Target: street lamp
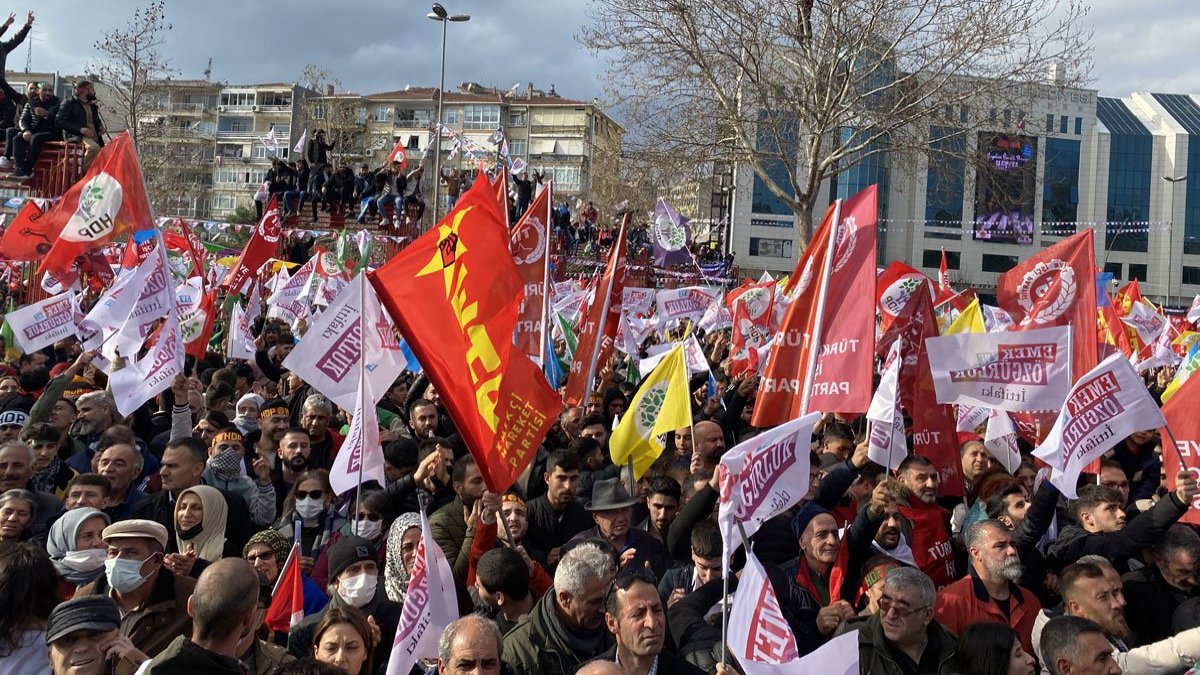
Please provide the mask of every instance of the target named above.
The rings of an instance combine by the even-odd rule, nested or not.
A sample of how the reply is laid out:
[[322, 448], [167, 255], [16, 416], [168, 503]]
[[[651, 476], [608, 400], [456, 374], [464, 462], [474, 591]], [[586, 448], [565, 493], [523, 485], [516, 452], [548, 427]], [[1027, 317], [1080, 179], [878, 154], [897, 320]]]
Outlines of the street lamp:
[[[1167, 267], [1168, 273], [1166, 299], [1165, 305], [1170, 305], [1171, 301], [1171, 284], [1173, 273], [1172, 261], [1173, 255], [1173, 223], [1168, 220], [1168, 256]], [[1170, 176], [1162, 176], [1161, 178], [1170, 184], [1173, 190], [1175, 184], [1183, 182], [1187, 180], [1188, 176], [1186, 174], [1178, 177]], [[1174, 201], [1174, 196], [1172, 193], [1172, 204]]]
[[427, 14], [427, 18], [440, 22], [442, 27], [440, 73], [435, 130], [433, 181], [434, 222], [437, 223], [440, 199], [440, 147], [441, 131], [436, 125], [442, 124], [443, 95], [445, 76], [445, 62], [447, 26], [449, 22], [464, 22], [469, 21], [471, 15], [461, 14], [450, 14], [441, 3], [433, 3], [431, 12]]

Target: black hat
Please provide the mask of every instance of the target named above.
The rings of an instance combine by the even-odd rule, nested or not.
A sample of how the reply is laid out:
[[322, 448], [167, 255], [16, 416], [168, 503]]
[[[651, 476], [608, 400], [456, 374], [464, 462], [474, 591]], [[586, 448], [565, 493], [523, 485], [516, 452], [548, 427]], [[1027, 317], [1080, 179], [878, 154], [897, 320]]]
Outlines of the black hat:
[[108, 632], [117, 629], [120, 625], [120, 614], [116, 603], [107, 595], [92, 595], [69, 600], [58, 605], [50, 613], [47, 624], [46, 641], [48, 645], [62, 637], [78, 631]]
[[329, 566], [329, 574], [328, 579], [332, 582], [348, 567], [360, 561], [377, 561], [377, 550], [367, 539], [357, 536], [352, 535], [343, 537], [328, 549], [327, 555]]
[[593, 485], [592, 498], [584, 508], [589, 511], [604, 511], [625, 508], [634, 504], [638, 501], [630, 496], [621, 478], [614, 478], [596, 481]]

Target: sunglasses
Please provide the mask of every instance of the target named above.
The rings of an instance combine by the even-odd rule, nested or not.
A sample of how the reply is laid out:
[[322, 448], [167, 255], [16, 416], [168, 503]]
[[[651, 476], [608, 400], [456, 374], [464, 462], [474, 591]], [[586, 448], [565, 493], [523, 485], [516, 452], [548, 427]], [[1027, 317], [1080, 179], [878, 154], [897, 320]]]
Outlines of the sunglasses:
[[261, 553], [252, 553], [245, 556], [246, 561], [253, 563], [259, 560], [266, 561], [270, 561], [275, 559], [275, 553], [272, 551], [266, 551]]
[[627, 590], [637, 581], [647, 583], [657, 588], [658, 582], [655, 573], [651, 570], [640, 567], [633, 567], [620, 570], [613, 581], [608, 588], [605, 599], [605, 606], [609, 606], [612, 596], [619, 590]]
[[357, 515], [356, 519], [359, 520], [378, 521], [382, 521], [382, 515], [375, 513], [362, 513]]
[[302, 490], [297, 490], [295, 494], [297, 500], [309, 498], [318, 499], [322, 499], [324, 493], [322, 488], [308, 491]]
[[887, 615], [889, 611], [893, 611], [897, 618], [906, 619], [915, 613], [929, 608], [929, 606], [909, 609], [895, 605], [893, 600], [887, 596], [881, 596], [878, 602], [879, 615], [882, 617]]

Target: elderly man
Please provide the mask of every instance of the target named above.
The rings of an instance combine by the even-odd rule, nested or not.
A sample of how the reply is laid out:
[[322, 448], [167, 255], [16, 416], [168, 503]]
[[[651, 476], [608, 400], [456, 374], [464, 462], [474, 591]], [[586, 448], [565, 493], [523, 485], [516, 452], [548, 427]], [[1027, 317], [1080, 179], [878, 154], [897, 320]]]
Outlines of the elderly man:
[[1102, 629], [1092, 621], [1072, 616], [1061, 616], [1049, 621], [1043, 633], [1042, 649], [1039, 653], [1044, 668], [1052, 675], [1122, 675], [1123, 670], [1113, 658], [1110, 646]]
[[97, 472], [109, 480], [112, 489], [110, 494], [108, 512], [114, 521], [131, 518], [134, 506], [144, 500], [147, 495], [133, 484], [143, 469], [143, 457], [134, 446], [118, 443], [105, 449], [99, 459]]
[[442, 633], [438, 642], [438, 661], [437, 672], [441, 675], [496, 675], [501, 672], [501, 662], [502, 636], [496, 624], [485, 618], [474, 615], [468, 615], [451, 622]]
[[105, 576], [77, 590], [76, 597], [110, 596], [121, 610], [121, 634], [129, 636], [135, 648], [146, 654], [158, 654], [177, 637], [190, 635], [193, 623], [187, 612], [188, 602], [195, 588], [195, 581], [186, 577], [177, 577], [162, 566], [168, 535], [166, 528], [153, 521], [133, 519], [114, 523], [105, 528], [101, 536], [107, 547], [108, 558], [105, 565]]
[[1126, 612], [1131, 625], [1137, 626], [1138, 636], [1143, 643], [1155, 642], [1173, 635], [1171, 616], [1184, 601], [1197, 596], [1197, 566], [1200, 562], [1200, 538], [1190, 526], [1178, 523], [1170, 527], [1156, 545], [1152, 564], [1139, 570], [1128, 573], [1123, 577], [1125, 596], [1137, 599]]
[[556, 571], [554, 588], [543, 596], [525, 618], [505, 636], [503, 660], [522, 675], [569, 675], [579, 664], [603, 654], [612, 644], [610, 635], [604, 628], [604, 595], [616, 571], [612, 557], [595, 544], [583, 543], [569, 550], [560, 562]]
[[936, 619], [957, 635], [966, 625], [979, 621], [993, 621], [1007, 624], [1018, 634], [1026, 653], [1035, 654], [1031, 638], [1034, 622], [1042, 606], [1036, 595], [1015, 583], [1021, 577], [1021, 563], [1012, 539], [1012, 532], [1002, 521], [988, 519], [976, 522], [967, 528], [964, 534], [964, 542], [972, 563], [971, 574], [943, 589], [938, 595], [935, 611]]
[[954, 553], [950, 535], [950, 514], [937, 504], [939, 477], [938, 470], [929, 459], [916, 455], [911, 455], [900, 464], [898, 471], [903, 490], [899, 505], [899, 513], [912, 523], [913, 540], [909, 542], [915, 559], [916, 566], [926, 573], [940, 589], [958, 578], [955, 568]]
[[590, 539], [602, 539], [608, 541], [620, 555], [622, 567], [633, 566], [641, 568], [648, 564], [658, 578], [666, 573], [670, 559], [664, 546], [657, 538], [647, 532], [631, 527], [631, 507], [638, 501], [629, 495], [622, 480], [618, 478], [597, 481], [593, 493], [593, 498], [585, 507], [591, 514], [596, 524], [594, 527], [579, 533], [568, 543], [576, 543]]
[[664, 675], [701, 675], [703, 671], [674, 654], [664, 651], [667, 628], [666, 611], [654, 582], [654, 576], [645, 569], [637, 567], [622, 569], [605, 595], [605, 626], [615, 639], [615, 646], [596, 660], [612, 661], [620, 666], [624, 675], [646, 675], [660, 672]]
[[121, 622], [120, 611], [112, 599], [101, 596], [90, 596], [66, 601], [54, 608], [48, 618], [46, 634], [50, 664], [54, 675], [109, 675], [113, 673], [131, 673], [149, 657], [135, 648], [129, 638], [118, 632]]
[[0, 493], [13, 489], [31, 490], [37, 499], [35, 519], [29, 531], [33, 534], [40, 534], [48, 528], [50, 520], [57, 516], [62, 509], [62, 502], [52, 494], [34, 490], [29, 484], [32, 477], [35, 458], [35, 452], [30, 446], [18, 441], [11, 441], [0, 444]]
[[187, 603], [188, 614], [193, 618], [191, 635], [178, 637], [164, 650], [153, 658], [143, 672], [147, 675], [168, 675], [176, 673], [200, 673], [245, 675], [245, 668], [239, 660], [242, 638], [256, 630], [257, 607], [259, 592], [259, 575], [248, 562], [239, 558], [224, 558], [207, 567], [196, 582], [195, 593]]
[[935, 586], [927, 575], [914, 568], [900, 567], [889, 570], [884, 578], [882, 592], [878, 600], [878, 612], [861, 622], [856, 622], [859, 631], [860, 669], [865, 673], [917, 672], [922, 673], [953, 673], [953, 660], [957, 640], [954, 635], [934, 619]]
[[311, 445], [310, 467], [329, 469], [344, 440], [343, 436], [331, 428], [334, 410], [332, 402], [321, 394], [313, 394], [305, 399], [300, 420], [301, 425], [309, 434]]
[[245, 443], [243, 435], [233, 426], [221, 430], [214, 436], [209, 448], [207, 466], [203, 474], [204, 483], [222, 491], [241, 496], [249, 508], [252, 523], [258, 527], [270, 527], [275, 519], [277, 498], [268, 463], [263, 457], [254, 457], [253, 464], [255, 479], [245, 474]]

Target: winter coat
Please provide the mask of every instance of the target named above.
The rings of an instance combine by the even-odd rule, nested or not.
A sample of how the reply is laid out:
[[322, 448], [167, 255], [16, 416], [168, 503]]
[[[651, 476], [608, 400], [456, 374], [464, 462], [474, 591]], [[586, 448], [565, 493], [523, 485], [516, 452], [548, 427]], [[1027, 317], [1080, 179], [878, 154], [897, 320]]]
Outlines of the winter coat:
[[[1183, 673], [1200, 659], [1200, 626], [1185, 631], [1163, 640], [1131, 649], [1118, 640], [1108, 638], [1113, 647], [1112, 654], [1124, 675], [1158, 675], [1164, 673]], [[1061, 610], [1044, 610], [1038, 613], [1032, 629], [1032, 638], [1033, 646], [1040, 659], [1040, 640], [1043, 629], [1050, 619], [1061, 614]], [[1050, 673], [1043, 663], [1040, 673]]]
[[[557, 611], [555, 604], [555, 594], [552, 589], [542, 597], [527, 616], [504, 636], [502, 660], [511, 666], [521, 675], [570, 675], [584, 662], [602, 653], [581, 653], [576, 651], [575, 646], [569, 644], [549, 626], [548, 613]], [[603, 643], [603, 650], [612, 645], [610, 635]]]
[[[903, 671], [895, 658], [882, 628], [880, 615], [876, 614], [860, 619], [853, 619], [845, 624], [844, 629], [858, 629], [859, 655], [859, 672], [865, 675], [903, 675]], [[954, 671], [954, 658], [957, 641], [956, 636], [935, 620], [930, 622], [926, 629], [928, 641], [926, 649], [934, 651], [938, 665], [937, 675], [951, 675]]]
[[[29, 131], [35, 134], [42, 133], [52, 133], [56, 131], [55, 120], [61, 102], [58, 97], [54, 96], [48, 102], [40, 99], [36, 101], [32, 100], [25, 104], [22, 112], [20, 124], [22, 131]], [[34, 113], [35, 108], [42, 108], [47, 111], [47, 115], [41, 118]]]
[[1085, 555], [1099, 555], [1111, 560], [1119, 573], [1128, 572], [1128, 559], [1138, 554], [1142, 549], [1154, 546], [1169, 527], [1179, 520], [1188, 508], [1173, 493], [1157, 501], [1155, 506], [1127, 523], [1123, 529], [1114, 532], [1100, 533], [1088, 533], [1076, 524], [1063, 527], [1058, 536], [1047, 548], [1047, 562], [1050, 570], [1056, 574]]
[[1035, 594], [1010, 582], [1009, 612], [1007, 616], [990, 596], [988, 590], [973, 569], [969, 575], [951, 584], [938, 592], [935, 604], [935, 619], [953, 633], [960, 633], [968, 624], [981, 621], [990, 621], [1006, 624], [1019, 634], [1024, 649], [1030, 654], [1034, 654], [1031, 638], [1034, 621], [1042, 607]]
[[[154, 587], [148, 599], [141, 608], [124, 616], [119, 627], [120, 634], [128, 638], [138, 650], [148, 655], [160, 653], [178, 637], [188, 638], [192, 633], [192, 621], [187, 611], [187, 603], [195, 588], [195, 580], [185, 577], [176, 577], [164, 567], [159, 570]], [[109, 596], [111, 590], [106, 577], [102, 575], [95, 581], [78, 589], [74, 597], [97, 595]]]
[[[55, 120], [55, 126], [71, 137], [82, 137], [82, 130], [87, 127], [87, 114], [84, 107], [86, 105], [90, 106], [94, 129], [98, 132], [105, 128], [100, 114], [98, 105], [93, 102], [87, 104], [76, 97], [67, 100], [60, 105]], [[98, 133], [94, 140], [102, 147], [105, 145], [102, 134]]]
[[244, 671], [238, 659], [211, 651], [196, 644], [187, 637], [179, 636], [166, 649], [152, 659], [143, 672], [147, 675], [218, 675], [225, 673], [232, 675], [244, 675]]

